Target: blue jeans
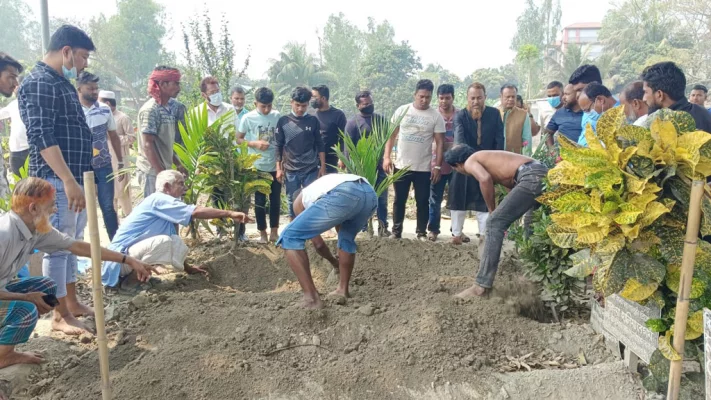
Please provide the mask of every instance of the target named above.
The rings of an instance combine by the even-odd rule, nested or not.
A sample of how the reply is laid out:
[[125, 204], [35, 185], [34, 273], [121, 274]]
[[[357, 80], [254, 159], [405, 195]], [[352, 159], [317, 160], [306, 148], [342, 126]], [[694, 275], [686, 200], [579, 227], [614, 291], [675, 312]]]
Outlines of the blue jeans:
[[[97, 186], [97, 190], [98, 200], [109, 239], [112, 240], [118, 228], [118, 217], [114, 207], [115, 181], [108, 176], [114, 172], [110, 164], [108, 167], [96, 168], [94, 169], [95, 177], [95, 182]], [[125, 175], [124, 179], [128, 179], [129, 177]]]
[[435, 184], [431, 184], [430, 188], [429, 209], [429, 213], [428, 230], [437, 234], [440, 234], [441, 210], [441, 205], [445, 188], [452, 175], [452, 174], [441, 175], [439, 181]]
[[293, 202], [295, 199], [294, 193], [298, 190], [306, 187], [317, 179], [319, 170], [318, 167], [306, 172], [298, 171], [285, 171], [285, 188], [287, 196], [288, 205], [290, 216], [292, 219], [296, 216], [293, 210]]
[[[57, 212], [52, 215], [50, 219], [53, 227], [69, 236], [78, 240], [83, 240], [83, 232], [87, 222], [86, 208], [80, 214], [69, 209], [68, 202], [63, 183], [59, 178], [53, 177], [49, 177], [45, 179], [56, 189], [55, 204]], [[44, 255], [42, 267], [44, 276], [50, 278], [56, 282], [57, 286], [56, 297], [61, 298], [66, 297], [66, 285], [72, 283], [76, 282], [78, 273], [77, 268], [77, 257], [67, 250], [64, 250]]]
[[372, 216], [377, 207], [377, 199], [374, 189], [365, 181], [353, 181], [340, 184], [317, 200], [290, 223], [282, 232], [277, 244], [286, 250], [304, 250], [305, 242], [334, 227], [340, 225], [338, 232], [338, 248], [348, 253], [355, 254], [357, 249], [355, 238]]

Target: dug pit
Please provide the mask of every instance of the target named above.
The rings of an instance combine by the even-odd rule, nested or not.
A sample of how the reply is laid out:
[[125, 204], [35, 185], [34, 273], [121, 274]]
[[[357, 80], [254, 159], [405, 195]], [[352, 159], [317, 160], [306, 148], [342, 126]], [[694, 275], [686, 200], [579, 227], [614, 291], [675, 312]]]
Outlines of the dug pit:
[[[524, 317], [521, 312], [543, 320], [540, 300], [532, 300], [530, 284], [520, 282], [520, 270], [509, 252], [503, 255], [495, 293], [490, 299], [458, 300], [452, 296], [471, 283], [478, 264], [476, 247], [374, 239], [360, 242], [350, 301], [344, 306], [327, 301], [325, 310], [307, 311], [296, 306], [300, 290], [280, 251], [272, 246], [249, 246], [231, 251], [227, 243], [199, 253], [212, 272], [209, 280], [194, 276], [183, 277], [141, 295], [140, 301], [117, 305], [117, 317], [109, 323], [111, 376], [115, 399], [540, 399], [542, 392], [554, 399], [636, 399], [640, 387], [625, 374], [586, 324], [551, 324]], [[59, 364], [34, 374], [34, 383], [16, 398], [61, 399], [95, 399], [100, 395], [97, 352], [83, 352], [80, 360], [67, 367], [63, 363], [71, 352], [33, 339], [25, 349], [43, 348]], [[334, 289], [326, 281], [331, 267], [310, 250], [314, 279], [321, 294]]]

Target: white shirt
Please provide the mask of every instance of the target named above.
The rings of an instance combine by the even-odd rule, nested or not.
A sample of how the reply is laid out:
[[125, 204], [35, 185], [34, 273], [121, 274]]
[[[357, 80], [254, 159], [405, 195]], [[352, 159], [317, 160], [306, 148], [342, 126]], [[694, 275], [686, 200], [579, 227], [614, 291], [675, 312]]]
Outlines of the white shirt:
[[646, 127], [646, 122], [649, 116], [648, 114], [640, 117], [633, 123], [634, 126], [645, 127]]
[[15, 99], [4, 108], [0, 110], [0, 120], [7, 119], [9, 118], [11, 122], [11, 127], [9, 143], [9, 148], [11, 152], [17, 152], [29, 149], [26, 131], [26, 127], [20, 117], [19, 104], [17, 99]]
[[430, 107], [425, 110], [417, 110], [412, 103], [398, 107], [391, 120], [394, 124], [402, 116], [397, 144], [397, 153], [395, 165], [399, 170], [408, 166], [410, 171], [431, 172], [432, 150], [435, 134], [444, 134], [446, 131], [444, 119], [436, 108]]
[[366, 180], [360, 176], [352, 174], [328, 174], [318, 179], [302, 190], [301, 195], [302, 199], [302, 203], [305, 209], [309, 208], [314, 203], [322, 196], [326, 194], [342, 183], [360, 180]]
[[[211, 125], [221, 117], [226, 114], [232, 112], [233, 116], [228, 118], [230, 123], [234, 124], [236, 131], [238, 127], [238, 120], [237, 120], [234, 107], [230, 104], [223, 102], [215, 111], [208, 105], [206, 105], [207, 109], [208, 119], [208, 125]], [[195, 108], [196, 110], [204, 105], [200, 105]]]

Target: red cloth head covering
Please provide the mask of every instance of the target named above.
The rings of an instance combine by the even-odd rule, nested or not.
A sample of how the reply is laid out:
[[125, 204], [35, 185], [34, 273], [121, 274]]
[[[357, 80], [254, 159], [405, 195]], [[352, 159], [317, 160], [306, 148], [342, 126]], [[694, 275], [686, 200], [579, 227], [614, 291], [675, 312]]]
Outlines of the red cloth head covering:
[[149, 78], [148, 85], [148, 92], [156, 101], [160, 101], [160, 93], [159, 82], [179, 82], [181, 78], [181, 73], [177, 70], [171, 70], [167, 69], [165, 70], [154, 70], [151, 74]]

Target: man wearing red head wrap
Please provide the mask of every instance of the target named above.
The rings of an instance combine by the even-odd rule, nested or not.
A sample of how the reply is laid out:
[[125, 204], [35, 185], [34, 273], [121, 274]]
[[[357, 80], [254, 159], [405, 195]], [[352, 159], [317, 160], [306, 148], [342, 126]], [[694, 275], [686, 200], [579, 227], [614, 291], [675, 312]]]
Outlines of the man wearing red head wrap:
[[179, 94], [181, 74], [177, 69], [160, 65], [151, 74], [148, 84], [148, 92], [152, 98], [147, 101], [139, 111], [138, 120], [139, 133], [138, 138], [138, 154], [136, 165], [139, 171], [139, 178], [144, 186], [144, 198], [155, 192], [155, 180], [158, 173], [171, 168], [173, 163], [181, 167], [180, 163], [173, 153], [173, 146], [176, 134], [177, 102], [172, 99]]

